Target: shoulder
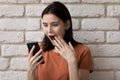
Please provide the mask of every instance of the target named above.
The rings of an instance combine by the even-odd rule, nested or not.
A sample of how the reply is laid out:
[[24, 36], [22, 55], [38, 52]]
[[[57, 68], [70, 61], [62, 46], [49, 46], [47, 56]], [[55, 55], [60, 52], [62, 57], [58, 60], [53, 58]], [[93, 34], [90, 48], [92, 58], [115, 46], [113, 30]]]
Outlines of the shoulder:
[[89, 47], [83, 44], [78, 44], [78, 45], [74, 47], [75, 51], [77, 56], [82, 56], [91, 55], [91, 52]]
[[83, 44], [79, 44], [74, 47], [76, 49], [74, 50], [86, 51], [90, 51], [90, 48], [87, 46]]

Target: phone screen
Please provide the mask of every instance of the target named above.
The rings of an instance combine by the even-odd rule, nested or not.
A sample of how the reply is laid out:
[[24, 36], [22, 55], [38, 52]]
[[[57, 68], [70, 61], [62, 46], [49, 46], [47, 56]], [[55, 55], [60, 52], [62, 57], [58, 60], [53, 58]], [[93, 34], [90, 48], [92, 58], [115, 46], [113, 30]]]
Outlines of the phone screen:
[[33, 56], [34, 56], [36, 52], [37, 53], [40, 49], [38, 42], [29, 42], [31, 43], [27, 43], [28, 48], [29, 52], [32, 48], [34, 44], [35, 48], [33, 52]]
[[[27, 45], [29, 52], [32, 48], [34, 44], [35, 48], [33, 52], [33, 56], [40, 50], [40, 46], [39, 46], [38, 42], [31, 42], [27, 43]], [[44, 59], [43, 61], [39, 64], [44, 64]], [[43, 57], [43, 56], [42, 56], [39, 61], [44, 58]]]

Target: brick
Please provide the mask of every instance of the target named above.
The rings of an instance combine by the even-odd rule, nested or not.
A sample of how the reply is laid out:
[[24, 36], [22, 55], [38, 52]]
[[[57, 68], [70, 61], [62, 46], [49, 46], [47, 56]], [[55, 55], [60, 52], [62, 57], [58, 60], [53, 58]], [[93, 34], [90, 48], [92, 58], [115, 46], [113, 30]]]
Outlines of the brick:
[[104, 16], [105, 9], [104, 6], [100, 5], [79, 5], [75, 4], [77, 5], [67, 5], [68, 8], [71, 14], [71, 16], [78, 17], [97, 17]]
[[39, 3], [39, 0], [0, 0], [1, 3]]
[[26, 35], [26, 41], [29, 42], [34, 41], [41, 42], [43, 40], [44, 34], [44, 33], [40, 31], [38, 32], [26, 32], [25, 37]]
[[74, 34], [75, 41], [76, 40], [83, 43], [100, 43], [105, 41], [104, 36], [104, 32], [100, 31], [96, 32], [86, 31], [75, 31]]
[[23, 32], [2, 32], [1, 30], [0, 35], [1, 39], [0, 37], [0, 43], [20, 43], [24, 41], [24, 39]]
[[20, 58], [12, 58], [10, 65], [10, 69], [15, 70], [26, 70], [27, 68], [27, 58], [21, 57], [23, 58], [18, 57]]
[[104, 57], [105, 56], [110, 56], [108, 57], [112, 56], [111, 57], [119, 56], [120, 54], [120, 45], [111, 44], [110, 46], [110, 44], [106, 45], [101, 45], [103, 44], [99, 45], [101, 44], [97, 45], [99, 44], [95, 45], [87, 45], [90, 47], [92, 55], [95, 56], [100, 56]]
[[27, 55], [27, 46], [25, 45], [3, 45], [2, 44], [1, 49], [2, 56], [23, 56]]
[[26, 10], [25, 14], [28, 16], [41, 16], [43, 10], [45, 9], [46, 5], [28, 5], [26, 6]]
[[26, 19], [22, 18], [18, 19], [19, 18], [15, 19], [0, 19], [0, 30], [39, 30], [40, 28], [40, 20], [38, 19]]
[[114, 17], [119, 16], [120, 16], [120, 6], [118, 5], [114, 5], [112, 6], [108, 6], [107, 9], [107, 15], [110, 16], [116, 16]]
[[24, 7], [20, 5], [1, 5], [0, 8], [0, 16], [23, 16], [24, 11]]
[[0, 0], [0, 3], [8, 3], [8, 0]]
[[120, 35], [119, 37], [120, 33], [120, 32], [107, 32], [107, 42], [110, 43], [116, 43], [120, 42]]
[[80, 29], [80, 23], [79, 19], [72, 19], [72, 26], [73, 30], [77, 30]]
[[[110, 71], [95, 71], [91, 74], [90, 75], [90, 80], [114, 80], [114, 72]], [[106, 74], [107, 74], [107, 75], [106, 76]]]
[[[39, 3], [39, 0], [15, 0], [13, 0], [18, 2], [16, 3]], [[11, 0], [9, 0], [9, 1], [10, 1]]]
[[119, 28], [119, 20], [118, 19], [110, 18], [103, 18], [101, 19], [83, 19], [81, 24], [82, 26], [81, 25], [82, 30], [118, 30]]
[[115, 74], [116, 80], [119, 80], [120, 78], [120, 71], [117, 71]]
[[27, 80], [27, 73], [24, 71], [1, 71], [0, 74], [0, 79], [3, 80]]
[[82, 0], [82, 2], [89, 3], [119, 3], [120, 1], [118, 0]]
[[95, 69], [101, 70], [103, 69], [106, 70], [104, 69], [108, 70], [115, 69], [120, 69], [120, 64], [117, 63], [120, 63], [120, 58], [94, 58], [94, 65]]
[[0, 58], [0, 70], [4, 70], [7, 69], [8, 65], [8, 59], [6, 58]]
[[[59, 2], [64, 2], [68, 3], [72, 2], [70, 3], [80, 2], [80, 0], [60, 0], [61, 1]], [[46, 3], [50, 3], [54, 1], [59, 1], [59, 0], [41, 0], [41, 2]]]

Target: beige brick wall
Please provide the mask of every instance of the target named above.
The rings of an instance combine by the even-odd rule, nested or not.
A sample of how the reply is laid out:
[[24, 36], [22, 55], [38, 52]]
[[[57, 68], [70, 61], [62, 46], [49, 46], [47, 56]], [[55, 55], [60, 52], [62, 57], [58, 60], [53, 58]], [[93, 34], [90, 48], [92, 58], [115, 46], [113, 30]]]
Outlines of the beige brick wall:
[[[65, 3], [68, 8], [69, 9], [72, 16], [73, 23], [74, 37], [77, 41], [84, 43], [90, 47], [92, 53], [94, 64], [95, 69], [93, 73], [91, 74], [90, 75], [90, 80], [119, 80], [120, 78], [120, 0], [60, 0]], [[42, 10], [44, 9], [47, 4], [55, 0], [0, 0], [0, 80], [27, 80], [26, 74], [27, 62], [27, 51], [26, 42], [31, 41], [41, 41], [43, 37], [43, 33], [41, 29], [40, 22], [40, 18]]]

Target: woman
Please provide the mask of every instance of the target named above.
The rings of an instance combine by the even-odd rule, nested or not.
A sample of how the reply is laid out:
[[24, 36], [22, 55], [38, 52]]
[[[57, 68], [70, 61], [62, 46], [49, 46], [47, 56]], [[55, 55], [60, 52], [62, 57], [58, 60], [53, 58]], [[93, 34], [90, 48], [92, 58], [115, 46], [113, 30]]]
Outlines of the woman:
[[[42, 27], [45, 34], [45, 36], [41, 44], [40, 45], [41, 49], [33, 56], [32, 56], [35, 46], [33, 46], [29, 53], [28, 58], [29, 59], [27, 71], [28, 75], [28, 80], [88, 80], [89, 76], [89, 74], [93, 69], [93, 68], [90, 51], [89, 48], [82, 44], [77, 42], [73, 39], [72, 26], [71, 17], [69, 12], [65, 5], [59, 2], [53, 2], [45, 8], [42, 14]], [[42, 54], [44, 58], [39, 62], [38, 61], [42, 56]], [[43, 60], [45, 61], [44, 64], [40, 64]]]

